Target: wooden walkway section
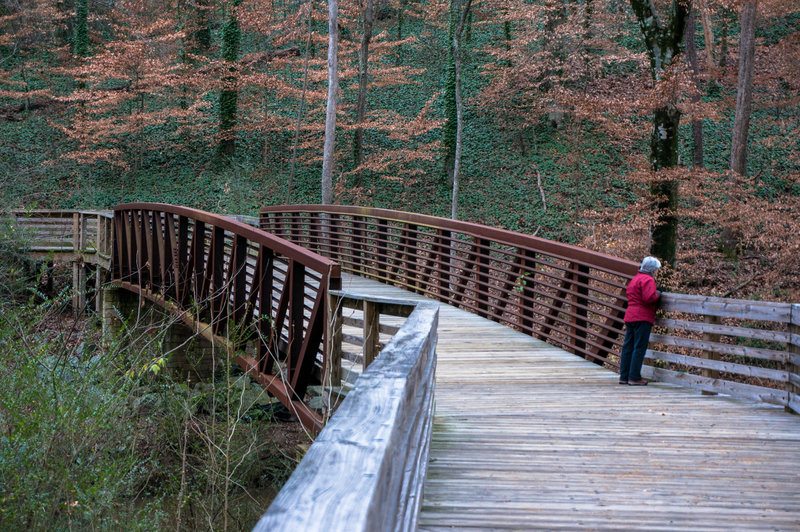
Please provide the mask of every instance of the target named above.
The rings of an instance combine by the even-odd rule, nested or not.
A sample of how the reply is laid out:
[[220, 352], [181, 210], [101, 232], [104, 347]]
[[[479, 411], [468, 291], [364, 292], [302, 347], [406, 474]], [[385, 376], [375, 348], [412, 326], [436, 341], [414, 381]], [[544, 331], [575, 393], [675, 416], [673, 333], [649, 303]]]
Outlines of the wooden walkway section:
[[[800, 417], [775, 406], [745, 402], [719, 396], [707, 396], [669, 384], [653, 383], [646, 387], [619, 386], [617, 374], [503, 326], [446, 305], [441, 304], [434, 431], [419, 530], [533, 530], [537, 529], [644, 530], [800, 530]], [[344, 291], [384, 297], [422, 299], [419, 295], [346, 274], [343, 280]]]

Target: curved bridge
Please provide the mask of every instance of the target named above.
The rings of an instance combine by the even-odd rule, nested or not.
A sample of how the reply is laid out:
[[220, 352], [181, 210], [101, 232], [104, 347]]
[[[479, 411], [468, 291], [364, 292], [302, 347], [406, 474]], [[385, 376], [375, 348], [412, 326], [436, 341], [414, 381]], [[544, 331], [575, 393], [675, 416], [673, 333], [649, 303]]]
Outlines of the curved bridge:
[[[614, 371], [621, 341], [626, 282], [637, 271], [635, 263], [538, 238], [467, 223], [386, 210], [331, 206], [281, 206], [262, 209], [259, 230], [206, 213], [161, 204], [120, 205], [115, 213], [114, 277], [123, 285], [190, 319], [203, 332], [238, 349], [255, 338], [259, 349], [236, 360], [297, 411], [304, 423], [321, 428], [321, 415], [301, 400], [310, 382], [336, 382], [345, 327], [364, 326], [364, 362], [386, 344], [381, 355], [364, 372], [257, 527], [261, 530], [390, 530], [587, 528], [596, 529], [798, 529], [800, 520], [800, 422], [777, 406], [800, 411], [800, 305], [666, 294], [644, 374], [662, 382], [640, 389], [617, 386]], [[376, 318], [380, 311], [408, 317], [402, 326], [387, 325]], [[358, 308], [358, 316], [343, 315], [342, 308]], [[424, 301], [440, 301], [439, 310]]]
[[[112, 266], [112, 281], [121, 287], [139, 294], [175, 314], [208, 339], [227, 346], [236, 356], [235, 361], [298, 415], [305, 425], [318, 431], [322, 425], [322, 417], [307, 406], [303, 399], [318, 360], [324, 366], [328, 290], [340, 288], [340, 270], [336, 263], [284, 240], [237, 221], [189, 208], [162, 204], [135, 203], [119, 205], [114, 210], [115, 245]], [[257, 347], [249, 356], [244, 353], [246, 344], [253, 340]]]

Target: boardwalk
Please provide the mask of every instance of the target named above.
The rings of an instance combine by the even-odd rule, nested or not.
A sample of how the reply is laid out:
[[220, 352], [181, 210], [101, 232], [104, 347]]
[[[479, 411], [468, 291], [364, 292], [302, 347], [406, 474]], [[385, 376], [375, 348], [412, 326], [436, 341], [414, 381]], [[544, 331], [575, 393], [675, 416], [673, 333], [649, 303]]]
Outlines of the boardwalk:
[[[662, 383], [639, 388], [617, 385], [617, 375], [563, 351], [466, 312], [442, 304], [440, 316], [435, 422], [429, 470], [419, 524], [420, 530], [487, 529], [531, 530], [568, 528], [632, 530], [800, 530], [800, 418], [777, 407], [708, 396]], [[380, 296], [420, 299], [406, 291], [346, 275], [343, 290]]]

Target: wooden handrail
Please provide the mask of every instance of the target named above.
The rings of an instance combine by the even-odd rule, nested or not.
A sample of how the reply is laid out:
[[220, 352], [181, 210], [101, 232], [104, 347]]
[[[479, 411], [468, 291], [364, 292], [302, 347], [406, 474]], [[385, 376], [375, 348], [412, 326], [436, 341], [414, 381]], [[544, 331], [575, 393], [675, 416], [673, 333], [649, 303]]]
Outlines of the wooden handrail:
[[646, 358], [651, 366], [643, 367], [643, 375], [648, 378], [678, 384], [708, 393], [723, 393], [728, 395], [781, 405], [800, 414], [800, 329], [797, 324], [800, 320], [800, 305], [796, 304], [710, 297], [669, 293], [663, 293], [661, 300], [661, 310]]
[[[366, 532], [382, 530], [415, 531], [422, 495], [422, 487], [426, 472], [433, 417], [433, 398], [436, 361], [435, 350], [437, 340], [438, 304], [429, 302], [393, 301], [392, 304], [413, 309], [405, 323], [362, 375], [308, 451], [254, 530], [258, 532], [300, 530], [307, 532], [321, 531]], [[341, 297], [382, 304], [388, 301], [348, 294], [337, 294]]]
[[[114, 215], [115, 242], [112, 277], [115, 284], [143, 296], [192, 322], [200, 333], [229, 347], [237, 356], [234, 360], [295, 413], [308, 428], [318, 432], [322, 426], [322, 417], [304, 403], [306, 388], [315, 382], [315, 366], [319, 358], [325, 364], [326, 351], [328, 290], [341, 288], [339, 264], [289, 242], [248, 225], [222, 216], [184, 207], [152, 203], [134, 203], [115, 206]], [[244, 355], [245, 346], [252, 340], [257, 345], [255, 357]]]
[[625, 286], [637, 271], [636, 263], [569, 245], [482, 225], [405, 212], [348, 206], [292, 205], [267, 207], [261, 209], [261, 228], [337, 260], [344, 270], [401, 287], [507, 325], [601, 364], [616, 368], [625, 306]]

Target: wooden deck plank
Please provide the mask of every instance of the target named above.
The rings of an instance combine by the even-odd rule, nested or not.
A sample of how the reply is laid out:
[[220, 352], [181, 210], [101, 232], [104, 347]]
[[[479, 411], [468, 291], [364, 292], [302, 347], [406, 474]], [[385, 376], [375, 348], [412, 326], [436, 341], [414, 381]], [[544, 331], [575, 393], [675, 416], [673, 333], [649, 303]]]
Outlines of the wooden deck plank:
[[[800, 418], [774, 406], [700, 394], [671, 384], [655, 383], [640, 388], [617, 385], [618, 375], [545, 343], [447, 305], [441, 305], [440, 314], [435, 421], [428, 474], [419, 524], [419, 530], [529, 530], [533, 529], [664, 530], [800, 530]], [[385, 297], [424, 299], [407, 291], [346, 275], [343, 290]]]

